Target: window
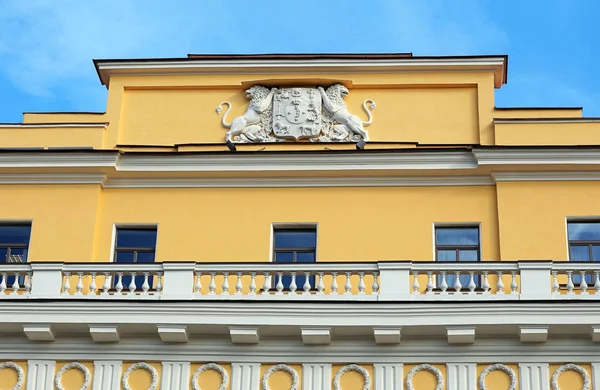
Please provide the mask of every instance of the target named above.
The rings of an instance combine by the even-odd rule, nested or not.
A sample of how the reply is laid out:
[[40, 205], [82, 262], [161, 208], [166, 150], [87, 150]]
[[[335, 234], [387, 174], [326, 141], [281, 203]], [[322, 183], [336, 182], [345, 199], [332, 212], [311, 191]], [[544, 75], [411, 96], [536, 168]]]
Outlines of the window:
[[[600, 222], [596, 221], [581, 221], [577, 222], [568, 222], [567, 227], [569, 250], [569, 260], [579, 262], [595, 262], [600, 261]], [[573, 283], [577, 285], [581, 283], [581, 275], [572, 275]], [[586, 275], [586, 283], [593, 284], [593, 275]]]
[[[155, 259], [155, 252], [157, 236], [157, 232], [156, 228], [117, 228], [116, 235], [116, 239], [114, 257], [116, 263], [153, 263]], [[144, 281], [144, 275], [136, 276], [135, 283], [137, 288], [140, 289]], [[122, 283], [126, 290], [131, 282], [131, 276], [123, 276]], [[150, 289], [152, 288], [153, 278], [149, 278]]]
[[[0, 263], [25, 263], [27, 260], [27, 254], [30, 240], [31, 226], [30, 224], [5, 224], [0, 226]], [[15, 277], [11, 276], [6, 278], [6, 285], [11, 286], [15, 281]], [[23, 276], [19, 278], [19, 283], [22, 287], [24, 284], [24, 278]]]
[[[463, 227], [435, 227], [436, 261], [445, 262], [475, 262], [480, 261], [480, 235], [478, 227], [467, 226]], [[463, 287], [468, 286], [470, 279], [470, 275], [460, 275], [460, 282]], [[446, 275], [446, 282], [451, 289], [456, 281], [456, 276], [452, 275]], [[480, 285], [479, 276], [475, 276], [474, 281], [478, 288]]]
[[[274, 229], [274, 236], [273, 258], [276, 263], [314, 263], [316, 260], [316, 228], [299, 228], [295, 229], [289, 228], [283, 229]], [[296, 280], [297, 290], [301, 290], [306, 280], [305, 276], [301, 275], [297, 275]], [[291, 276], [287, 275], [282, 278], [284, 289], [288, 289], [291, 282]], [[312, 288], [315, 288], [315, 276], [310, 276], [309, 281]], [[276, 279], [273, 286], [279, 281]]]

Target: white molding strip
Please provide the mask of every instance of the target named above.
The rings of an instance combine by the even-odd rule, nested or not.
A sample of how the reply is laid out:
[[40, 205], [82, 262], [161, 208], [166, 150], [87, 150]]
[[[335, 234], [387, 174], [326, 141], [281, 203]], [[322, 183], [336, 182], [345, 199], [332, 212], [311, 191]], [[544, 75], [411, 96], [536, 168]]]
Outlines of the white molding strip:
[[97, 390], [120, 389], [120, 382], [122, 367], [122, 361], [114, 360], [96, 360], [94, 363], [94, 372], [92, 386], [92, 390]]
[[519, 366], [519, 381], [521, 390], [550, 390], [549, 363], [521, 363]]
[[567, 165], [600, 164], [600, 148], [571, 148], [567, 147], [545, 148], [524, 148], [516, 149], [510, 148], [492, 148], [488, 149], [474, 148], [473, 153], [477, 161], [478, 165], [533, 165], [552, 164]]
[[481, 175], [463, 175], [457, 176], [379, 177], [296, 177], [284, 176], [280, 177], [218, 178], [172, 178], [168, 177], [158, 178], [122, 178], [108, 179], [104, 184], [104, 188], [238, 188], [291, 187], [383, 187], [426, 186], [465, 186], [494, 185], [494, 181], [489, 176]]
[[161, 388], [161, 390], [188, 390], [190, 387], [190, 362], [184, 362], [162, 361]]
[[388, 390], [392, 389], [397, 390], [403, 390], [404, 384], [403, 365], [401, 362], [396, 364], [374, 364], [374, 390]]
[[40, 151], [39, 153], [31, 152], [12, 152], [0, 153], [0, 168], [44, 168], [67, 167], [71, 168], [76, 167], [115, 167], [118, 162], [119, 156], [119, 151], [113, 151], [101, 153], [93, 152], [50, 152]]
[[600, 171], [499, 171], [493, 172], [491, 174], [495, 182], [514, 181], [596, 181], [600, 180]]
[[232, 363], [232, 367], [231, 390], [259, 390], [260, 382], [260, 370], [261, 366], [260, 363]]
[[324, 363], [317, 363], [315, 364], [303, 364], [302, 371], [302, 386], [303, 390], [331, 390], [332, 374], [332, 365]]
[[0, 130], [7, 128], [106, 128], [109, 123], [91, 123], [87, 122], [83, 123], [70, 122], [68, 123], [0, 123]]
[[594, 390], [600, 390], [600, 363], [592, 363], [591, 366], [592, 388]]
[[494, 124], [562, 124], [566, 123], [570, 124], [575, 123], [600, 123], [600, 118], [588, 118], [583, 117], [579, 118], [544, 118], [540, 119], [534, 118], [494, 118], [493, 121]]
[[56, 364], [54, 360], [28, 360], [28, 368], [26, 386], [26, 390], [54, 390], [54, 382], [55, 368]]
[[447, 372], [446, 374], [447, 386], [447, 390], [477, 390], [477, 363], [446, 363]]
[[60, 173], [40, 173], [38, 174], [26, 173], [20, 174], [0, 174], [0, 185], [7, 184], [102, 184], [105, 178], [105, 174], [82, 174]]

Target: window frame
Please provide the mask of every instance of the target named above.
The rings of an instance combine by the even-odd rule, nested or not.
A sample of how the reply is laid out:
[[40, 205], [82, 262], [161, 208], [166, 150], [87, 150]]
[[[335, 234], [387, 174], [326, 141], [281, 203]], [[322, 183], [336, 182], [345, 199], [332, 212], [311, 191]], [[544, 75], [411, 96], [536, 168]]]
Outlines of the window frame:
[[[317, 252], [318, 244], [318, 225], [315, 223], [273, 223], [271, 226], [271, 249], [270, 254], [272, 263], [277, 264], [287, 264], [285, 263], [278, 263], [276, 260], [278, 252], [292, 252], [293, 254], [292, 263], [286, 263], [289, 264], [297, 264], [297, 253], [314, 253], [314, 263], [318, 262]], [[275, 243], [276, 233], [279, 231], [307, 231], [314, 232], [315, 236], [315, 240], [314, 247], [298, 247], [276, 248]], [[316, 275], [310, 275], [310, 281], [311, 287], [310, 291], [316, 291]], [[289, 286], [285, 281], [283, 291], [289, 291]], [[300, 280], [305, 277], [299, 274], [296, 281]], [[271, 289], [275, 289], [275, 284], [272, 279]], [[289, 275], [283, 277], [284, 279], [291, 278]], [[298, 283], [298, 289], [301, 290], [302, 286]]]
[[[111, 245], [112, 249], [110, 255], [110, 262], [117, 263], [117, 250], [136, 250], [139, 248], [129, 247], [117, 248], [118, 231], [122, 229], [131, 230], [156, 230], [156, 239], [154, 249], [155, 257], [154, 262], [156, 262], [156, 255], [158, 247], [158, 240], [159, 228], [158, 224], [133, 224], [113, 224], [112, 235], [112, 241]], [[147, 248], [142, 248], [141, 246], [139, 251], [146, 252], [152, 252]], [[135, 261], [137, 258], [137, 252], [134, 257]], [[136, 264], [136, 261], [132, 262]]]
[[569, 224], [573, 223], [584, 224], [598, 224], [600, 227], [600, 218], [595, 217], [593, 218], [585, 219], [575, 218], [571, 219], [567, 219], [566, 223], [566, 227], [567, 249], [568, 261], [572, 261], [585, 262], [585, 260], [573, 260], [572, 257], [572, 251], [571, 253], [572, 246], [587, 246], [588, 248], [589, 259], [588, 262], [600, 262], [600, 260], [594, 260], [593, 251], [593, 246], [600, 246], [600, 240], [573, 240], [569, 239]]
[[[463, 223], [451, 224], [443, 223], [445, 224], [434, 224], [433, 234], [434, 248], [434, 258], [437, 263], [439, 261], [438, 254], [439, 250], [450, 250], [455, 249], [456, 253], [456, 258], [459, 259], [459, 250], [477, 250], [477, 258], [476, 262], [481, 262], [481, 250], [482, 242], [481, 225], [471, 223], [467, 224]], [[478, 245], [438, 245], [437, 240], [436, 231], [439, 229], [474, 229], [475, 227], [478, 231]], [[460, 260], [456, 260], [453, 262], [461, 262]], [[451, 262], [449, 261], [443, 261], [446, 262]]]
[[7, 248], [7, 253], [2, 263], [6, 264], [10, 264], [8, 260], [10, 253], [13, 248], [17, 249], [25, 249], [25, 254], [22, 263], [26, 263], [28, 259], [29, 252], [31, 243], [31, 238], [33, 226], [33, 220], [0, 220], [0, 226], [29, 226], [29, 236], [27, 244], [11, 243], [7, 243], [3, 244], [0, 240], [0, 248]]

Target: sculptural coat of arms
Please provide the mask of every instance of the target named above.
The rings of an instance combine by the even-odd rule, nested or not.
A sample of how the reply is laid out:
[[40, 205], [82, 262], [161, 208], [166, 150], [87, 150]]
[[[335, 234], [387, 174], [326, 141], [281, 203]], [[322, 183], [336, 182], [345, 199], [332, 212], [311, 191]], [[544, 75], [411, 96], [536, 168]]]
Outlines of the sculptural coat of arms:
[[246, 92], [246, 97], [251, 100], [245, 114], [236, 118], [230, 123], [225, 122], [227, 115], [231, 109], [231, 103], [226, 101], [219, 104], [216, 113], [221, 114], [223, 104], [229, 106], [222, 118], [222, 125], [230, 130], [226, 134], [226, 142], [231, 143], [250, 143], [295, 141], [306, 139], [315, 142], [349, 142], [368, 141], [369, 137], [365, 128], [373, 122], [371, 112], [375, 107], [374, 101], [370, 99], [365, 100], [362, 106], [368, 117], [368, 121], [363, 121], [357, 116], [349, 112], [343, 99], [350, 93], [346, 87], [340, 84], [335, 84], [326, 89], [322, 87], [314, 88], [269, 88], [259, 85], [252, 86]]

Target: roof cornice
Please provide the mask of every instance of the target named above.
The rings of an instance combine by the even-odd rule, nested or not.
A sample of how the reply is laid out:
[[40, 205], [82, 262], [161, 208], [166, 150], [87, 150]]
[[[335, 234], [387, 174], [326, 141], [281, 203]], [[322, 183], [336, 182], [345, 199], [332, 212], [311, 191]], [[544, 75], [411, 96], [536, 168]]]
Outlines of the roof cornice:
[[108, 85], [111, 77], [115, 75], [186, 74], [285, 74], [313, 72], [350, 73], [371, 73], [425, 70], [430, 71], [492, 71], [495, 75], [495, 84], [497, 88], [506, 83], [507, 56], [457, 56], [452, 57], [428, 57], [384, 58], [316, 58], [312, 59], [296, 58], [261, 59], [248, 58], [214, 59], [179, 58], [175, 59], [102, 59], [94, 61], [102, 85]]

